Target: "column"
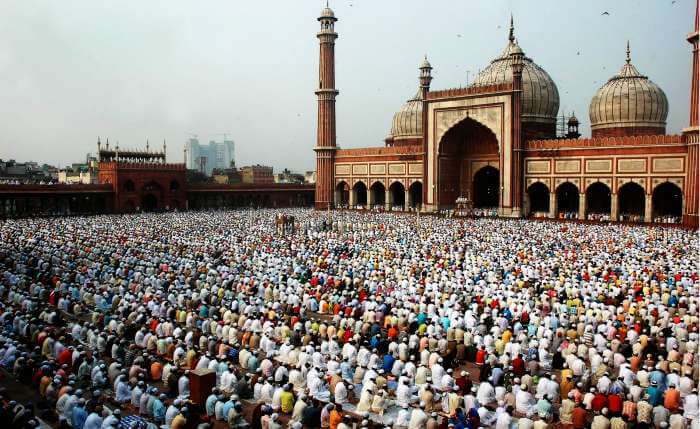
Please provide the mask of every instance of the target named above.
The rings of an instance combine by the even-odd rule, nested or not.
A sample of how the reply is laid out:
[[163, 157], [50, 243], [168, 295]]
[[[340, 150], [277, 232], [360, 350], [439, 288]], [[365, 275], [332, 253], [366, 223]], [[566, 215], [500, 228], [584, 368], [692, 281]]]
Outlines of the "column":
[[548, 217], [551, 218], [555, 218], [557, 210], [556, 205], [556, 193], [554, 192], [550, 192], [549, 199], [549, 210]]
[[652, 195], [650, 194], [645, 194], [645, 207], [644, 218], [644, 222], [648, 222], [646, 223], [652, 222]]
[[410, 189], [406, 188], [405, 189], [404, 206], [404, 210], [407, 211], [411, 208], [412, 204], [411, 197]]
[[365, 208], [369, 209], [372, 208], [372, 207], [375, 203], [374, 193], [371, 188], [368, 188], [367, 191], [367, 206], [369, 206]]
[[586, 210], [586, 195], [585, 193], [581, 193], [579, 197], [579, 209], [578, 218], [582, 220], [586, 218], [585, 208]]
[[613, 221], [617, 221], [619, 216], [618, 211], [619, 211], [618, 206], [618, 195], [615, 193], [611, 193], [611, 220]]
[[391, 210], [391, 209], [393, 205], [393, 195], [390, 189], [389, 188], [385, 188], [385, 210], [387, 211]]
[[350, 188], [349, 195], [349, 208], [354, 208], [356, 197], [356, 192], [354, 188]]

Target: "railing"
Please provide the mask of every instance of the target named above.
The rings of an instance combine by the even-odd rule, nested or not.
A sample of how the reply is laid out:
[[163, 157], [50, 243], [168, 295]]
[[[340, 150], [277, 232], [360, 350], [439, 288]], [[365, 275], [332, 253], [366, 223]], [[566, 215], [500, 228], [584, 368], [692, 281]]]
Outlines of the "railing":
[[527, 150], [574, 148], [604, 147], [619, 146], [652, 145], [675, 144], [686, 144], [686, 137], [682, 135], [647, 135], [645, 136], [633, 136], [611, 137], [576, 139], [559, 139], [533, 140], [527, 141], [525, 145]]
[[513, 87], [512, 83], [501, 83], [497, 84], [491, 84], [487, 85], [471, 86], [463, 88], [453, 88], [441, 90], [437, 90], [428, 92], [427, 97], [428, 100], [443, 98], [462, 96], [476, 95], [499, 92], [512, 91]]

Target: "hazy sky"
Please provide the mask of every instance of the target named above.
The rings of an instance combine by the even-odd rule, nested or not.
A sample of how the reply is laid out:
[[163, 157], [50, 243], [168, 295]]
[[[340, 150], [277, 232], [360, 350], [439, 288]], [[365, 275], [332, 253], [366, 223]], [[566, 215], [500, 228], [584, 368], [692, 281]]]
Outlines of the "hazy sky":
[[[63, 165], [83, 159], [86, 153], [95, 151], [98, 135], [128, 149], [143, 146], [148, 138], [153, 146], [168, 140], [168, 159], [182, 163], [184, 142], [192, 132], [205, 142], [228, 132], [235, 142], [238, 166], [256, 162], [300, 170], [314, 169], [318, 48], [316, 19], [325, 2], [312, 0], [101, 1], [89, 0], [7, 0], [3, 2], [0, 30], [0, 158], [37, 161]], [[688, 122], [691, 49], [685, 38], [692, 29], [695, 0], [530, 0], [337, 0], [329, 2], [338, 18], [336, 51], [338, 144], [343, 147], [380, 146], [389, 131], [393, 113], [416, 92], [419, 62], [426, 53], [434, 68], [432, 89], [462, 86], [501, 52], [506, 43], [509, 15], [514, 13], [516, 33], [523, 51], [550, 74], [558, 86], [563, 112], [575, 111], [588, 136], [588, 104], [595, 91], [623, 65], [626, 39], [630, 39], [633, 63], [666, 91], [670, 106], [667, 133], [678, 133]]]

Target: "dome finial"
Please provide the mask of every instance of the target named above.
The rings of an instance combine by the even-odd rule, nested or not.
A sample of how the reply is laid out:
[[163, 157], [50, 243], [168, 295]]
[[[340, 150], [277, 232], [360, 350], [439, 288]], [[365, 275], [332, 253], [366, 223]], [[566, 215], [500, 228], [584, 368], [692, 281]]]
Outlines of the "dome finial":
[[512, 43], [515, 39], [514, 34], [514, 27], [513, 14], [511, 13], [510, 23], [509, 34], [509, 39]]
[[626, 47], [626, 63], [629, 64], [630, 64], [631, 60], [630, 53], [630, 44], [628, 39]]

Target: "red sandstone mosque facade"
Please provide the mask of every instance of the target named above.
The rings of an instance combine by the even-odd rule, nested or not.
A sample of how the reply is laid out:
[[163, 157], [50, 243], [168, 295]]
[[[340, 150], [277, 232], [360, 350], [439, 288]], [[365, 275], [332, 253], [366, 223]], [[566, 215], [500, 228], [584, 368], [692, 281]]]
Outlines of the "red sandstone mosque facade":
[[456, 206], [465, 200], [479, 212], [508, 217], [534, 216], [643, 221], [647, 222], [677, 219], [688, 225], [698, 226], [698, 11], [695, 15], [695, 31], [686, 37], [692, 46], [692, 64], [689, 126], [679, 135], [666, 135], [666, 122], [669, 106], [663, 90], [633, 65], [629, 51], [620, 71], [599, 89], [590, 102], [591, 139], [579, 139], [577, 118], [569, 117], [567, 138], [556, 138], [556, 126], [559, 103], [558, 89], [548, 73], [526, 55], [515, 39], [512, 22], [506, 48], [477, 76], [471, 87], [441, 90], [430, 90], [432, 67], [426, 58], [419, 66], [419, 89], [395, 115], [384, 147], [342, 149], [336, 146], [334, 49], [337, 36], [334, 26], [337, 20], [331, 8], [324, 8], [318, 20], [321, 28], [317, 35], [320, 45], [318, 104], [316, 208], [341, 207], [362, 208], [379, 207], [401, 210], [414, 209], [431, 212]]

